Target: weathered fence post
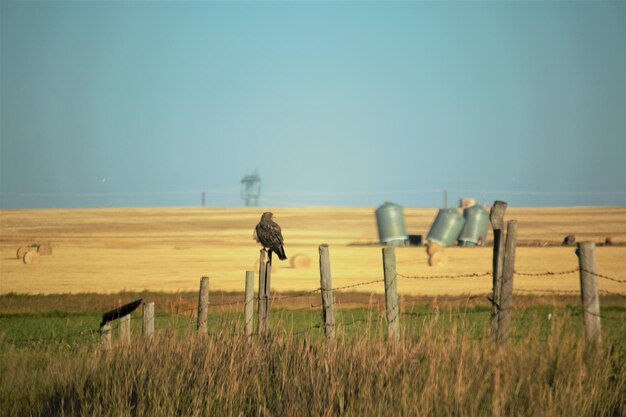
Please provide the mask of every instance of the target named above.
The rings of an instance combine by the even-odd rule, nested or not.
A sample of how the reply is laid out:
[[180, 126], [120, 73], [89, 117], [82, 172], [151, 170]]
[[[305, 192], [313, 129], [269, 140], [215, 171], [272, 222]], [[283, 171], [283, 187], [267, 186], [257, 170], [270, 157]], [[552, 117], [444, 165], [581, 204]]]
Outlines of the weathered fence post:
[[498, 325], [500, 305], [500, 301], [502, 278], [502, 273], [505, 250], [505, 242], [503, 230], [504, 220], [504, 215], [507, 207], [507, 203], [502, 201], [495, 201], [490, 211], [490, 221], [492, 226], [494, 238], [493, 257], [493, 278], [492, 305], [491, 328], [493, 342], [497, 340]]
[[581, 298], [583, 309], [583, 318], [585, 329], [585, 335], [588, 343], [601, 343], [601, 326], [600, 307], [598, 293], [595, 254], [595, 243], [591, 242], [582, 242], [577, 244], [577, 254], [579, 259]]
[[144, 303], [143, 310], [143, 321], [142, 332], [143, 336], [147, 338], [151, 337], [154, 333], [154, 302], [148, 302]]
[[265, 307], [266, 321], [265, 326], [266, 332], [269, 328], [270, 303], [271, 283], [271, 278], [272, 256], [272, 252], [268, 250], [268, 258], [266, 263], [265, 272], [265, 291], [264, 295], [265, 301]]
[[265, 271], [266, 267], [265, 260], [265, 249], [260, 249], [259, 272], [259, 276], [258, 295], [257, 293], [258, 301], [257, 305], [258, 309], [258, 327], [259, 325], [258, 333], [261, 334], [262, 321], [265, 316], [265, 305], [264, 301], [265, 285]]
[[100, 347], [102, 352], [107, 351], [112, 349], [112, 327], [110, 323], [106, 323], [100, 327]]
[[100, 325], [101, 338], [100, 343], [102, 351], [110, 350], [112, 345], [112, 328], [110, 323], [115, 320], [120, 319], [120, 337], [123, 345], [128, 345], [130, 342], [130, 314], [140, 305], [142, 300], [139, 299], [104, 313]]
[[248, 338], [252, 337], [253, 329], [253, 309], [254, 287], [254, 271], [246, 271], [245, 278], [245, 300], [244, 309], [245, 329], [245, 333]]
[[202, 277], [200, 283], [199, 299], [198, 308], [198, 316], [197, 327], [198, 331], [202, 334], [208, 334], [208, 328], [207, 324], [208, 318], [209, 292], [209, 277]]
[[386, 247], [382, 249], [384, 273], [386, 309], [386, 314], [388, 325], [388, 336], [391, 341], [398, 341], [400, 338], [400, 319], [398, 301], [396, 264], [395, 253], [395, 247]]
[[326, 339], [330, 341], [334, 340], [336, 336], [335, 320], [334, 315], [334, 305], [332, 287], [332, 281], [329, 254], [329, 248], [327, 244], [323, 244], [319, 246], [319, 257], [320, 275], [321, 293], [323, 309], [323, 316]]
[[511, 317], [513, 305], [513, 285], [515, 262], [517, 231], [517, 220], [512, 220], [507, 223], [507, 228], [505, 248], [505, 252], [502, 271], [502, 281], [500, 297], [500, 311], [498, 315], [498, 319], [497, 340], [499, 345], [503, 345], [507, 343], [510, 327]]
[[269, 289], [271, 269], [271, 265], [266, 258], [267, 252], [264, 248], [260, 250], [259, 275], [258, 306], [258, 335], [264, 335], [268, 327], [269, 305]]
[[131, 321], [131, 315], [129, 314], [120, 318], [120, 341], [122, 346], [126, 346], [130, 345], [131, 335], [130, 323]]

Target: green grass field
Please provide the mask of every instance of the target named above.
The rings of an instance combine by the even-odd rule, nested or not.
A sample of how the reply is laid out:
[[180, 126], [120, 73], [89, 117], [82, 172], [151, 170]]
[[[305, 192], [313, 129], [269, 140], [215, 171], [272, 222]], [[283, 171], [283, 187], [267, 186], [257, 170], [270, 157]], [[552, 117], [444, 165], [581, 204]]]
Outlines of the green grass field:
[[[319, 305], [286, 308], [277, 301], [270, 314], [270, 337], [245, 339], [241, 305], [231, 304], [240, 294], [218, 294], [213, 296], [207, 337], [197, 335], [195, 312], [198, 294], [124, 293], [109, 295], [0, 295], [0, 416], [58, 415], [75, 416], [249, 416], [310, 416], [330, 415], [373, 416], [421, 415], [444, 416], [626, 416], [626, 306], [621, 299], [602, 299], [602, 348], [586, 345], [579, 302], [574, 296], [538, 300], [521, 296], [516, 299], [509, 345], [497, 350], [490, 340], [490, 306], [482, 299], [440, 299], [403, 300], [401, 307], [402, 341], [396, 345], [387, 342], [384, 303], [372, 298], [367, 306], [335, 309], [338, 341], [333, 348], [325, 343]], [[139, 297], [156, 302], [155, 335], [149, 342], [141, 337], [141, 306], [131, 319], [133, 341], [129, 347], [119, 346], [114, 322], [114, 350], [102, 354], [99, 349], [98, 325], [104, 311]], [[349, 296], [353, 304], [366, 297]]]

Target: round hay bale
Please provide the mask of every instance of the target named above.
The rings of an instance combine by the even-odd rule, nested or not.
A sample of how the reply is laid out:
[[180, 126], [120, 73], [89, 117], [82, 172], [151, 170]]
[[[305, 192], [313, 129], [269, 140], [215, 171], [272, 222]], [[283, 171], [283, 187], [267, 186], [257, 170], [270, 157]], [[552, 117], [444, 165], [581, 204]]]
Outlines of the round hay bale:
[[309, 257], [303, 254], [297, 254], [290, 257], [290, 266], [295, 269], [308, 268], [309, 268], [311, 262]]
[[33, 265], [38, 264], [40, 260], [40, 256], [38, 252], [35, 250], [29, 250], [23, 257], [23, 263], [29, 265]]
[[566, 236], [565, 235], [564, 241], [563, 239], [562, 245], [567, 246], [574, 245], [576, 239], [574, 234], [570, 234]]
[[43, 244], [40, 244], [37, 248], [37, 252], [41, 255], [46, 255], [44, 256], [51, 255], [52, 255], [52, 248], [51, 244], [47, 243]]
[[475, 198], [461, 198], [459, 202], [459, 208], [463, 209], [471, 207], [477, 204]]
[[429, 242], [426, 249], [428, 255], [432, 255], [439, 252], [443, 251], [443, 247], [442, 246], [438, 244], [433, 242]]
[[24, 247], [19, 247], [16, 253], [17, 259], [22, 259], [24, 256], [31, 248], [27, 246], [22, 246]]
[[447, 263], [447, 255], [442, 251], [438, 252], [436, 252], [429, 256], [429, 260], [428, 262], [430, 267], [440, 265]]
[[608, 236], [605, 239], [605, 240], [604, 244], [607, 245], [612, 245], [613, 243], [612, 237]]

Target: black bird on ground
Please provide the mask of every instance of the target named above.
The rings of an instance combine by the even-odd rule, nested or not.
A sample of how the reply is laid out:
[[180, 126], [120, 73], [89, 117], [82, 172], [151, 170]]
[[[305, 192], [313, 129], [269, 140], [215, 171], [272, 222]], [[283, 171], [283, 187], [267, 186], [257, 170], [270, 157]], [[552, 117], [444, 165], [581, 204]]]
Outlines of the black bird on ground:
[[260, 221], [257, 225], [254, 232], [254, 239], [263, 245], [263, 247], [270, 250], [269, 256], [271, 260], [271, 252], [275, 252], [278, 256], [280, 260], [287, 260], [283, 246], [284, 239], [282, 235], [280, 226], [272, 220], [273, 213], [269, 212], [264, 212]]

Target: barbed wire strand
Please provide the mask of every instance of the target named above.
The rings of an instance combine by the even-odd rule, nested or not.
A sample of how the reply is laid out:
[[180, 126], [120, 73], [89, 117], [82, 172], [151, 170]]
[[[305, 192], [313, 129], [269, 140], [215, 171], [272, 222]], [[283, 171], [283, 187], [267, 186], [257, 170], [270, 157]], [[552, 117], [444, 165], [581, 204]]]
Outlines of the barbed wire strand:
[[599, 278], [610, 280], [619, 283], [626, 283], [626, 279], [623, 280], [600, 274], [590, 271], [586, 269], [582, 269], [582, 271], [596, 276]]
[[[433, 275], [413, 275], [413, 276], [397, 273], [397, 276], [402, 278], [409, 279], [420, 280], [445, 279], [479, 278], [491, 276], [494, 274], [490, 271], [488, 272], [475, 272], [463, 274]], [[515, 270], [514, 274], [518, 276], [533, 277], [549, 277], [570, 275], [581, 271], [580, 268], [571, 269], [560, 271], [553, 271], [529, 272], [519, 271]], [[584, 269], [582, 271], [589, 273], [603, 279], [611, 280], [611, 281], [619, 283], [626, 283], [626, 279], [619, 279]]]
[[338, 287], [328, 290], [324, 290], [327, 291], [342, 291], [344, 290], [358, 287], [368, 285], [375, 283], [380, 283], [384, 282], [383, 278], [378, 280], [368, 281], [355, 284]]
[[573, 269], [555, 272], [554, 271], [532, 272], [528, 272], [514, 271], [514, 274], [519, 276], [536, 277], [556, 276], [560, 276], [569, 275], [580, 271], [577, 267], [576, 269]]
[[410, 276], [399, 273], [398, 272], [396, 276], [407, 279], [420, 280], [443, 279], [449, 279], [472, 278], [477, 278], [481, 277], [492, 276], [492, 272], [485, 272], [481, 273], [473, 273], [450, 275], [436, 275]]

